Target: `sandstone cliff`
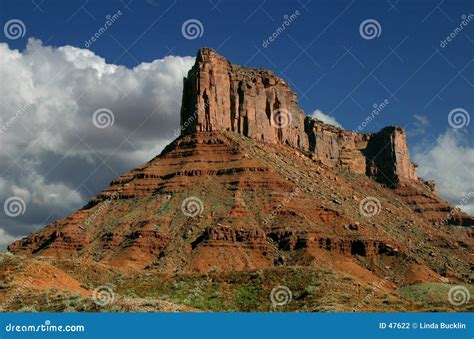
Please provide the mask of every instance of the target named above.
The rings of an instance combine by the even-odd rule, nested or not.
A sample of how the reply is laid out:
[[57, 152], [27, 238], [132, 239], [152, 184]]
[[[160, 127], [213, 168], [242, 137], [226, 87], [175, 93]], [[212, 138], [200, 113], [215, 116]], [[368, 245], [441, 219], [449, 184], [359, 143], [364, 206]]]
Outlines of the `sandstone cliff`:
[[272, 143], [284, 143], [296, 147], [307, 148], [308, 144], [304, 129], [304, 113], [298, 106], [296, 96], [286, 83], [272, 72], [264, 69], [246, 68], [232, 64], [226, 59], [210, 49], [205, 48], [198, 51], [196, 63], [190, 71], [184, 83], [181, 117], [182, 126], [189, 126], [184, 130], [184, 134], [206, 131], [233, 131], [252, 138]]
[[410, 161], [405, 132], [401, 127], [387, 127], [376, 133], [356, 133], [328, 125], [305, 115], [298, 105], [296, 95], [284, 81], [269, 70], [242, 67], [231, 63], [211, 49], [203, 48], [198, 51], [196, 62], [184, 82], [181, 122], [184, 135], [196, 132], [233, 131], [254, 139], [270, 143], [285, 144], [309, 152], [317, 159], [329, 166], [339, 166], [361, 174], [365, 173], [393, 187], [401, 182], [417, 181], [415, 166]]

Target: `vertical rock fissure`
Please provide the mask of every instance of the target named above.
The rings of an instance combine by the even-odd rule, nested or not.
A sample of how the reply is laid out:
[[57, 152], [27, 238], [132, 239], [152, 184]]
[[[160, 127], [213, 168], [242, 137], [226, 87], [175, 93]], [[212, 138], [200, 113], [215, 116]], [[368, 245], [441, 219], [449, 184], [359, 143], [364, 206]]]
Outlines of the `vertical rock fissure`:
[[283, 134], [282, 127], [280, 123], [281, 121], [279, 117], [275, 117], [275, 114], [281, 114], [281, 104], [279, 100], [278, 99], [277, 95], [275, 95], [273, 107], [273, 110], [270, 123], [271, 125], [275, 125], [276, 129], [277, 138], [280, 143], [282, 143], [283, 139]]
[[265, 112], [268, 119], [268, 121], [272, 121], [270, 120], [271, 118], [271, 111], [272, 113], [270, 106], [270, 101], [268, 97], [266, 97], [266, 99]]
[[242, 133], [241, 122], [244, 115], [244, 93], [242, 89], [242, 86], [244, 86], [243, 82], [241, 80], [238, 85], [237, 92], [238, 90], [238, 133]]
[[207, 93], [206, 89], [203, 94], [203, 98], [205, 111], [205, 131], [212, 131], [212, 125], [210, 115], [210, 105], [209, 98], [207, 94]]
[[231, 131], [235, 131], [236, 113], [236, 108], [235, 91], [235, 87], [234, 82], [230, 73], [228, 73], [228, 76], [230, 80], [229, 87], [230, 110], [230, 121]]

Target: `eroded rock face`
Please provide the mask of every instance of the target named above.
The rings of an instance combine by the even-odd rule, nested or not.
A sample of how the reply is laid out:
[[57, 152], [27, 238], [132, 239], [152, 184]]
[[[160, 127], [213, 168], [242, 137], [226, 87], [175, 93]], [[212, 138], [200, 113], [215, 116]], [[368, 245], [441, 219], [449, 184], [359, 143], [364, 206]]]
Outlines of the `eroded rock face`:
[[366, 173], [366, 158], [363, 152], [366, 148], [371, 137], [371, 134], [354, 133], [331, 125], [325, 124], [323, 122], [307, 117], [305, 121], [305, 129], [308, 137], [309, 145], [309, 151], [319, 160], [326, 165], [333, 167], [338, 166], [348, 169], [355, 173], [363, 174]]
[[369, 175], [375, 176], [378, 180], [394, 186], [401, 182], [413, 181], [417, 180], [415, 165], [410, 161], [408, 147], [406, 141], [406, 136], [405, 132], [402, 128], [390, 126], [384, 128], [379, 132], [371, 135], [366, 152], [369, 165], [367, 171]]
[[304, 148], [308, 147], [307, 137], [304, 131], [304, 113], [298, 106], [296, 96], [286, 83], [272, 72], [264, 69], [246, 68], [233, 64], [209, 48], [199, 50], [196, 63], [190, 71], [184, 82], [181, 123], [184, 128], [183, 134], [189, 134], [194, 132], [233, 131], [249, 137], [267, 142], [287, 144], [294, 147]]
[[195, 64], [184, 81], [181, 121], [184, 136], [195, 132], [232, 131], [254, 139], [270, 143], [289, 145], [311, 153], [324, 164], [331, 167], [338, 166], [360, 174], [365, 173], [391, 186], [404, 182], [417, 180], [415, 167], [410, 160], [404, 130], [398, 127], [388, 127], [375, 134], [350, 132], [324, 123], [306, 116], [298, 105], [296, 95], [284, 81], [269, 70], [242, 67], [231, 63], [211, 49], [204, 48], [199, 50]]

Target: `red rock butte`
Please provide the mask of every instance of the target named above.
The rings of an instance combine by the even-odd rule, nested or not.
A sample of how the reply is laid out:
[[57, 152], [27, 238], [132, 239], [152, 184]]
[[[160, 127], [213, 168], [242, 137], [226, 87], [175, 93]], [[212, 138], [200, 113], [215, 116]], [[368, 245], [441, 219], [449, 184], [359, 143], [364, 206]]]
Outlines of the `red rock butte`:
[[306, 116], [298, 105], [296, 95], [285, 82], [270, 71], [234, 65], [211, 49], [199, 49], [195, 64], [184, 80], [181, 116], [182, 133], [155, 158], [119, 177], [80, 210], [10, 245], [9, 252], [28, 256], [47, 256], [64, 259], [76, 259], [135, 270], [155, 270], [175, 273], [221, 271], [234, 272], [257, 269], [276, 269], [281, 266], [304, 267], [310, 269], [323, 267], [353, 277], [366, 287], [389, 276], [390, 286], [402, 286], [416, 282], [439, 281], [465, 282], [469, 280], [470, 262], [466, 258], [472, 257], [472, 227], [474, 219], [450, 205], [436, 194], [433, 183], [417, 178], [414, 164], [410, 161], [405, 131], [398, 127], [387, 127], [376, 133], [354, 133]]

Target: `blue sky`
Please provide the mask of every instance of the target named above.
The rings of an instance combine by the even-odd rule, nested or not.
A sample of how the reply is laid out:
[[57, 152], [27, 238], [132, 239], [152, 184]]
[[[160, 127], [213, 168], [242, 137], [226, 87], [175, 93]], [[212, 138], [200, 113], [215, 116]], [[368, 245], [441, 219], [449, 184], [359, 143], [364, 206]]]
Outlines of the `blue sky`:
[[[51, 78], [62, 71], [54, 67], [69, 58], [78, 58], [79, 49], [88, 49], [105, 60], [106, 64], [123, 65], [129, 69], [161, 59], [168, 60], [161, 65], [153, 64], [159, 77], [151, 84], [161, 84], [170, 92], [157, 91], [157, 96], [180, 97], [179, 84], [186, 67], [192, 64], [192, 58], [199, 47], [212, 47], [236, 64], [268, 68], [287, 80], [298, 95], [301, 107], [310, 115], [317, 109], [334, 118], [346, 129], [353, 130], [371, 113], [374, 104], [389, 103], [363, 131], [376, 131], [387, 125], [397, 125], [407, 128], [412, 157], [420, 164], [420, 174], [438, 182], [442, 196], [458, 206], [463, 196], [474, 189], [474, 155], [473, 122], [454, 129], [449, 123], [448, 114], [454, 110], [469, 119], [474, 111], [474, 2], [466, 0], [452, 1], [403, 0], [263, 1], [219, 1], [119, 0], [115, 1], [0, 0], [0, 42], [6, 43], [5, 52], [13, 56], [17, 48], [25, 58], [15, 72], [23, 75], [23, 69]], [[125, 131], [134, 123], [130, 118], [138, 108], [135, 104], [144, 100], [137, 95], [128, 101], [125, 94], [120, 106], [129, 107], [127, 116], [118, 113], [113, 136], [110, 129], [101, 135], [77, 134], [81, 149], [75, 160], [69, 151], [76, 143], [62, 139], [52, 146], [55, 136], [73, 125], [52, 126], [53, 136], [40, 143], [46, 147], [35, 152], [29, 143], [22, 143], [15, 139], [29, 123], [23, 118], [8, 131], [8, 138], [0, 143], [0, 156], [6, 159], [0, 167], [6, 188], [1, 201], [12, 195], [24, 195], [30, 207], [24, 215], [3, 221], [5, 238], [11, 239], [63, 216], [84, 204], [90, 196], [105, 187], [110, 180], [156, 153], [169, 141], [169, 133], [153, 145]], [[34, 171], [34, 185], [57, 199], [63, 191], [74, 197], [69, 204], [62, 206], [41, 204], [49, 198], [40, 199], [24, 181]], [[190, 19], [198, 21], [202, 27], [200, 36], [188, 40], [182, 33], [183, 23]], [[24, 26], [23, 34], [13, 39], [6, 35], [6, 24], [13, 19], [20, 20]], [[86, 43], [106, 22], [106, 16], [119, 12], [120, 16], [94, 43]], [[366, 19], [376, 23], [376, 34], [364, 37], [359, 28]], [[48, 117], [47, 106], [56, 105], [54, 109], [76, 110], [78, 104], [64, 103], [41, 103]], [[108, 153], [122, 147], [131, 154], [126, 160], [107, 157]], [[295, 17], [291, 23], [268, 44], [263, 43], [283, 25], [286, 15]], [[92, 55], [87, 55], [87, 62], [103, 72], [109, 67]], [[101, 106], [100, 96], [88, 93], [81, 99]], [[103, 105], [109, 108], [113, 95], [100, 87], [96, 92], [107, 97]], [[2, 103], [3, 124], [12, 115], [7, 102]], [[14, 82], [3, 81], [2, 92], [15, 91]], [[69, 75], [64, 75], [64, 89], [75, 80]], [[101, 149], [104, 139], [118, 141]], [[179, 107], [170, 103], [169, 112], [177, 114]], [[171, 77], [176, 85], [160, 82]], [[79, 48], [60, 51], [61, 45]], [[124, 79], [130, 76], [139, 83], [129, 71], [125, 71]], [[474, 202], [470, 202], [468, 210], [474, 213]], [[167, 56], [180, 56], [176, 59], [162, 59]], [[29, 52], [25, 50], [30, 38], [31, 43]], [[451, 34], [451, 41], [442, 43]], [[79, 166], [78, 159], [87, 160]], [[114, 139], [118, 132], [122, 139]], [[63, 149], [57, 145], [69, 144]], [[38, 102], [29, 106], [37, 108]]]
[[[430, 133], [436, 136], [446, 128], [447, 114], [452, 108], [463, 107], [469, 111], [474, 110], [473, 84], [474, 80], [474, 25], [470, 25], [443, 49], [440, 44], [462, 21], [461, 16], [474, 13], [474, 3], [470, 1], [383, 1], [266, 1], [166, 1], [160, 0], [86, 1], [1, 1], [1, 11], [4, 18], [20, 18], [28, 26], [25, 38], [9, 42], [9, 46], [21, 49], [25, 47], [26, 37], [35, 37], [52, 46], [70, 45], [83, 48], [86, 40], [104, 23], [106, 15], [121, 10], [123, 14], [118, 22], [112, 26], [105, 36], [92, 45], [90, 49], [111, 63], [132, 67], [143, 61], [151, 61], [169, 54], [194, 56], [198, 48], [204, 46], [215, 48], [234, 63], [269, 68], [289, 81], [298, 94], [302, 108], [309, 114], [317, 108], [333, 116], [347, 129], [354, 129], [371, 110], [373, 104], [388, 99], [391, 104], [370, 129], [376, 130], [385, 125], [393, 124], [410, 127], [414, 122], [413, 114], [426, 115], [431, 121]], [[205, 29], [201, 38], [186, 40], [181, 33], [181, 23], [190, 18], [198, 19]], [[365, 40], [359, 34], [359, 23], [371, 17], [380, 23], [381, 33], [377, 39]], [[262, 48], [262, 42], [282, 24], [284, 15], [290, 15], [298, 10], [301, 14], [268, 48]]]

